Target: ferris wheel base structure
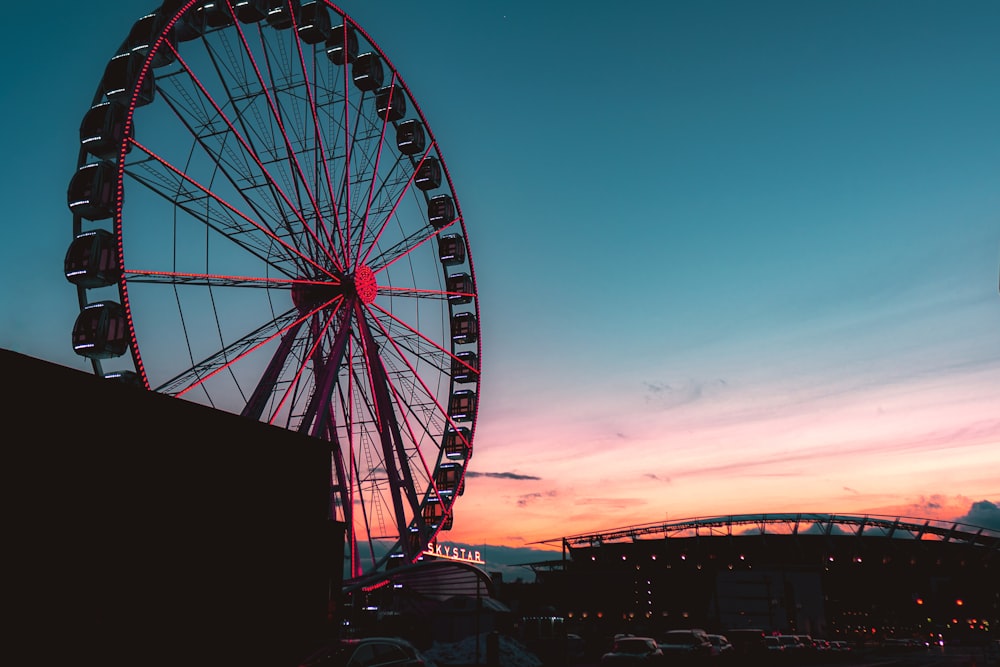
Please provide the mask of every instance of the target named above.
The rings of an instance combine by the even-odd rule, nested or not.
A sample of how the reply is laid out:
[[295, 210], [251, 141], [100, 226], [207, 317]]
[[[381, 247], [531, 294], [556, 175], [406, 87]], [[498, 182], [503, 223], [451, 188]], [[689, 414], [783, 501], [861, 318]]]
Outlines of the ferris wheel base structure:
[[20, 384], [4, 404], [6, 468], [13, 485], [8, 486], [7, 520], [8, 595], [9, 640], [24, 645], [13, 651], [39, 664], [211, 664], [268, 665], [295, 664], [303, 646], [329, 631], [331, 608], [327, 599], [340, 573], [332, 564], [343, 562], [343, 535], [327, 517], [329, 490], [329, 454], [315, 439], [191, 403], [104, 380], [82, 372], [2, 349], [0, 363]]

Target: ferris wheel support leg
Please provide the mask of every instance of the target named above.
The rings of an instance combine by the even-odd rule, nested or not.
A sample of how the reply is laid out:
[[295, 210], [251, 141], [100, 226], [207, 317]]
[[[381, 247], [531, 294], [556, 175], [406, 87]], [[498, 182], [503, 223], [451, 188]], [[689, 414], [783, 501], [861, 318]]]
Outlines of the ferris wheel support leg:
[[[345, 308], [340, 315], [333, 345], [329, 355], [314, 354], [314, 363], [318, 390], [311, 396], [310, 401], [299, 427], [300, 432], [311, 432], [312, 437], [323, 438], [325, 434], [329, 416], [330, 400], [342, 363], [347, 343], [350, 337], [350, 308]], [[319, 335], [318, 329], [314, 331], [314, 337]]]
[[277, 351], [269, 363], [241, 414], [254, 420], [259, 421], [267, 404], [271, 397], [277, 379], [287, 359], [301, 325], [301, 321], [289, 329], [284, 335]]

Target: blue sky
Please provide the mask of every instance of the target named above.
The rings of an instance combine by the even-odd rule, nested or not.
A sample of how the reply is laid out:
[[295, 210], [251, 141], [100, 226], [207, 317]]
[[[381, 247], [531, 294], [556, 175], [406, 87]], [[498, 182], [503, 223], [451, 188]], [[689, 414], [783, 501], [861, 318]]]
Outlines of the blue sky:
[[[483, 330], [482, 405], [466, 494], [456, 506], [454, 541], [517, 546], [565, 534], [670, 518], [765, 511], [868, 512], [958, 518], [979, 501], [1000, 503], [1000, 4], [991, 1], [765, 2], [411, 2], [387, 0], [341, 4], [379, 44], [411, 89], [439, 142], [464, 213], [477, 275]], [[6, 278], [0, 345], [85, 371], [68, 338], [77, 310], [75, 292], [62, 276], [62, 258], [72, 233], [64, 192], [76, 163], [78, 126], [109, 56], [149, 3], [55, 1], [43, 23], [26, 3], [13, 4], [0, 50], [8, 70], [8, 158], [1, 167], [7, 202], [7, 239], [0, 250]]]

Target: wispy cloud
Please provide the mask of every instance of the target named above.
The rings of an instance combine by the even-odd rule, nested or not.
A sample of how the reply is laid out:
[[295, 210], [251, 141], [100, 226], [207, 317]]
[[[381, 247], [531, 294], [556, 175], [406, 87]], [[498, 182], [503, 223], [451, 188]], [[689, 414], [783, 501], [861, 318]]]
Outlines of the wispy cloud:
[[542, 479], [541, 477], [527, 475], [511, 472], [484, 472], [468, 471], [465, 477], [481, 477], [499, 479], [522, 481], [538, 481]]
[[670, 382], [662, 381], [646, 381], [642, 383], [644, 391], [644, 399], [647, 404], [657, 409], [663, 410], [673, 408], [692, 403], [701, 399], [708, 393], [716, 393], [726, 386], [726, 381], [719, 379], [707, 382], [689, 378], [679, 381]]
[[558, 495], [556, 491], [550, 491], [546, 492], [539, 492], [521, 495], [515, 503], [520, 507], [524, 507], [539, 499], [556, 497]]

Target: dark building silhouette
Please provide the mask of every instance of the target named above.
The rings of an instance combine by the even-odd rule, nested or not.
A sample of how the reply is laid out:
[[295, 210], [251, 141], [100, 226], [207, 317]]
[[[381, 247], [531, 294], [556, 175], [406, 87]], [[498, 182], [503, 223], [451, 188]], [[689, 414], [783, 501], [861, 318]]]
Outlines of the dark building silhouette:
[[1000, 534], [996, 530], [918, 519], [816, 514], [726, 516], [640, 526], [594, 534], [563, 538], [564, 560], [536, 568], [544, 599], [557, 602], [553, 613], [565, 619], [570, 630], [606, 645], [613, 634], [623, 632], [656, 637], [670, 629], [698, 627], [715, 633], [737, 628], [759, 628], [772, 633], [807, 634], [828, 639], [877, 640], [893, 637], [936, 637], [964, 643], [982, 643], [996, 635], [1000, 620]]
[[133, 665], [137, 664], [294, 665], [307, 646], [330, 631], [328, 599], [331, 587], [338, 591], [344, 537], [328, 519], [329, 454], [320, 442], [285, 430], [3, 350], [0, 361], [9, 385], [3, 403], [7, 581], [4, 595], [8, 650], [34, 664]]

